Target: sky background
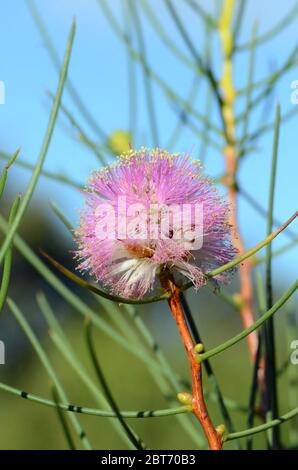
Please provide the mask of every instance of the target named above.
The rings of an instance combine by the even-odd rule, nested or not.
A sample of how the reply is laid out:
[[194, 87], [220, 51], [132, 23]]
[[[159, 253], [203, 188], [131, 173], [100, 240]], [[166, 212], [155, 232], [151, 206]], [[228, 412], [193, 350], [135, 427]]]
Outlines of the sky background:
[[[63, 55], [72, 19], [76, 16], [77, 28], [69, 75], [85, 103], [107, 135], [116, 129], [128, 129], [129, 115], [127, 51], [111, 29], [95, 0], [37, 0], [36, 4], [60, 57]], [[56, 91], [57, 75], [25, 0], [1, 0], [0, 55], [1, 59], [0, 76], [6, 87], [6, 104], [0, 106], [0, 150], [11, 153], [21, 146], [22, 150], [21, 158], [32, 163], [36, 163], [46, 128], [51, 103], [45, 90]], [[297, 176], [298, 171], [297, 140], [298, 115], [281, 127], [281, 131], [275, 199], [275, 215], [281, 221], [286, 220], [297, 208], [298, 193]], [[98, 165], [96, 158], [75, 139], [75, 133], [60, 115], [44, 167], [52, 171], [65, 173], [83, 184], [91, 170]], [[195, 74], [187, 67], [179, 62], [161, 41], [146, 19], [141, 16], [149, 63], [168, 84], [181, 96], [187, 97]], [[241, 165], [239, 183], [265, 207], [267, 205], [273, 135], [269, 133], [258, 142], [259, 151], [247, 156]], [[297, 17], [288, 29], [260, 47], [256, 53], [255, 80], [263, 78], [282, 65], [298, 39]], [[259, 33], [264, 32], [281, 19], [296, 2], [288, 0], [248, 0], [245, 17], [240, 36], [240, 43], [249, 41], [256, 19]], [[77, 209], [82, 205], [82, 195], [74, 190], [41, 178], [34, 199], [44, 200], [44, 210], [50, 212], [47, 201], [54, 199], [73, 222], [78, 219]], [[241, 228], [247, 248], [264, 238], [267, 224], [242, 198], [239, 207]], [[164, 146], [177, 122], [177, 111], [167, 97], [154, 85], [160, 147]], [[138, 106], [136, 146], [152, 146], [150, 130], [142, 80], [142, 70], [138, 65], [136, 94]], [[204, 48], [204, 30], [201, 20], [180, 0], [173, 1], [194, 43], [201, 52]], [[284, 112], [294, 106], [290, 100], [291, 90], [290, 85], [293, 80], [298, 80], [298, 67], [294, 67], [279, 83], [266, 112], [271, 114], [270, 122], [274, 120], [274, 109], [278, 99]], [[297, 278], [297, 249], [275, 261], [275, 282], [285, 281], [288, 286]], [[185, 53], [189, 54], [161, 0], [150, 0], [151, 5], [161, 21], [165, 30]], [[237, 56], [234, 77], [237, 86], [243, 87], [247, 81], [248, 71], [248, 54], [239, 52]], [[196, 156], [200, 147], [198, 136], [186, 130], [175, 146], [176, 151], [192, 150]], [[206, 173], [216, 177], [222, 173], [222, 157], [218, 152], [209, 150], [206, 161]], [[26, 188], [30, 174], [15, 167], [10, 177], [11, 189], [16, 193]], [[88, 127], [65, 90], [63, 100], [86, 132], [97, 143], [101, 139]], [[206, 90], [202, 85], [193, 103], [202, 113], [205, 108]], [[108, 0], [122, 26], [123, 0]], [[212, 60], [217, 74], [220, 69], [218, 45], [214, 39], [212, 54]], [[250, 130], [256, 129], [260, 121], [260, 114], [254, 113], [250, 122]], [[219, 2], [201, 1], [205, 8], [217, 8]], [[289, 240], [282, 234], [273, 246], [277, 247]], [[298, 235], [298, 225], [296, 221], [292, 227]], [[218, 123], [215, 110], [212, 115], [210, 109], [210, 115]], [[243, 111], [243, 102], [236, 111]]]

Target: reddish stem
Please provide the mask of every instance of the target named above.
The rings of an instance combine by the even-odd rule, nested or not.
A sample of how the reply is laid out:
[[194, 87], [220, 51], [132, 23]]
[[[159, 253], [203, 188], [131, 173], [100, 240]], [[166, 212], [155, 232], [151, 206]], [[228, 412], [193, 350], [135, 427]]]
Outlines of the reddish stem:
[[208, 441], [211, 450], [221, 450], [222, 446], [222, 437], [216, 430], [209, 416], [204, 400], [202, 382], [202, 364], [198, 364], [196, 361], [196, 354], [194, 350], [195, 345], [187, 325], [181, 305], [179, 295], [179, 291], [172, 278], [168, 275], [161, 279], [162, 286], [168, 291], [171, 292], [171, 297], [167, 300], [174, 317], [185, 348], [187, 353], [190, 365], [192, 378], [192, 410], [198, 419], [202, 427]]
[[[233, 242], [238, 251], [239, 255], [243, 254], [245, 250], [238, 223], [238, 216], [237, 212], [238, 204], [238, 196], [237, 187], [235, 183], [235, 179], [237, 171], [237, 160], [234, 146], [228, 146], [226, 149], [225, 154], [227, 174], [226, 183], [228, 190], [228, 199], [230, 203], [231, 210], [230, 215], [230, 223], [233, 228]], [[253, 293], [251, 277], [252, 263], [249, 258], [239, 265], [240, 290], [241, 304], [240, 313], [244, 329], [248, 328], [254, 323], [255, 319], [253, 311]], [[247, 338], [248, 345], [251, 361], [254, 362], [256, 356], [258, 345], [258, 336], [256, 331], [253, 331]]]
[[[243, 254], [245, 250], [239, 227], [237, 210], [238, 206], [238, 196], [237, 185], [235, 185], [237, 169], [237, 159], [234, 146], [228, 146], [225, 153], [227, 176], [225, 183], [226, 183], [228, 190], [228, 198], [231, 208], [230, 219], [230, 223], [234, 230], [233, 237], [234, 246], [237, 248], [239, 255]], [[247, 258], [239, 267], [240, 291], [241, 305], [240, 312], [243, 328], [246, 329], [254, 323], [255, 319], [253, 308], [253, 291], [251, 275], [251, 271], [253, 266], [251, 260]], [[255, 362], [258, 346], [258, 335], [256, 330], [247, 336], [247, 343], [251, 362]], [[261, 356], [259, 364], [258, 377], [259, 388], [263, 396], [265, 392], [265, 362], [263, 357]]]

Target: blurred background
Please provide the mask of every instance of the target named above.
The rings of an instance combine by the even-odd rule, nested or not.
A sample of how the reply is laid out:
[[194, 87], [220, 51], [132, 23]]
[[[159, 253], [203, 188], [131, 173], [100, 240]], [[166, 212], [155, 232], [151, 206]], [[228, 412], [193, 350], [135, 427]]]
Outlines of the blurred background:
[[[136, 15], [131, 14], [127, 0], [109, 0], [108, 5], [124, 35], [121, 39], [111, 27], [101, 1], [91, 0], [29, 1], [3, 0], [0, 35], [0, 80], [5, 84], [5, 104], [0, 105], [0, 155], [2, 167], [9, 156], [21, 145], [20, 157], [10, 172], [1, 212], [5, 217], [15, 195], [25, 191], [42, 143], [57, 82], [57, 65], [62, 59], [71, 23], [75, 16], [77, 28], [69, 75], [71, 86], [66, 87], [58, 120], [39, 184], [19, 232], [38, 257], [40, 247], [68, 267], [73, 267], [72, 254], [74, 247], [71, 235], [51, 209], [50, 203], [54, 201], [75, 227], [83, 200], [79, 187], [84, 185], [92, 169], [99, 167], [101, 157], [108, 161], [130, 142], [136, 147], [157, 145], [175, 151], [191, 151], [194, 156], [202, 159], [207, 174], [219, 179], [225, 173], [220, 145], [210, 145], [201, 135], [209, 136], [209, 131], [173, 97], [173, 92], [220, 127], [220, 119], [205, 82], [190, 65], [192, 58], [163, 0], [136, 0]], [[282, 115], [290, 112], [291, 119], [285, 119], [281, 127], [275, 199], [275, 218], [282, 223], [297, 209], [298, 192], [296, 178], [298, 170], [297, 145], [298, 106], [291, 102], [291, 83], [298, 78], [297, 53], [284, 73], [250, 114], [249, 129], [251, 135], [266, 125], [269, 129], [250, 143], [239, 173], [240, 198], [239, 207], [240, 227], [246, 247], [251, 247], [265, 237], [273, 136], [272, 125], [276, 103], [280, 102]], [[16, 250], [9, 294], [20, 306], [49, 355], [72, 403], [98, 408], [92, 396], [49, 338], [47, 325], [36, 302], [36, 293], [43, 292], [76, 353], [92, 377], [92, 366], [87, 353], [82, 316], [62, 298]], [[286, 27], [269, 40], [259, 45], [255, 53], [254, 82], [265, 81], [254, 93], [267, 89], [269, 76], [282, 69], [297, 44], [298, 9], [296, 1], [252, 0], [243, 2], [236, 0], [237, 9], [245, 2], [243, 18], [238, 34], [238, 45], [250, 42], [254, 27], [260, 36], [268, 31], [290, 12]], [[55, 410], [0, 391], [0, 449], [65, 449], [67, 445]], [[167, 402], [144, 364], [102, 332], [96, 331], [96, 343], [102, 367], [121, 409], [134, 410], [168, 408]], [[45, 397], [51, 397], [49, 381], [30, 344], [9, 311], [5, 310], [0, 319], [0, 338], [6, 346], [6, 364], [0, 366], [1, 381], [23, 390]], [[245, 342], [241, 342], [211, 361], [225, 397], [231, 399], [231, 413], [237, 430], [247, 427], [247, 414], [232, 405], [236, 401], [245, 409], [248, 405], [252, 368], [249, 362]], [[207, 349], [240, 332], [241, 324], [238, 313], [205, 287], [198, 294], [186, 293]], [[177, 12], [198, 50], [208, 56], [216, 75], [220, 74], [221, 56], [216, 32], [210, 33], [192, 5], [199, 4], [212, 18], [217, 18], [221, 8], [221, 0], [202, 1], [172, 0]], [[188, 380], [188, 365], [173, 320], [165, 304], [138, 307], [141, 318], [181, 377]], [[195, 444], [174, 416], [130, 421], [151, 449], [193, 449]], [[291, 353], [290, 339], [296, 339], [297, 295], [277, 315], [276, 326], [279, 368], [287, 362]], [[79, 417], [96, 449], [126, 448], [114, 430], [110, 420], [84, 415]], [[293, 248], [274, 258], [273, 267], [274, 299], [278, 298], [297, 277], [298, 248], [293, 243]], [[129, 315], [122, 307], [112, 312], [98, 304], [95, 298], [61, 278], [64, 283], [129, 342], [121, 315], [129, 321]], [[236, 50], [234, 79], [237, 89], [246, 88], [249, 74], [249, 48]], [[278, 379], [281, 413], [296, 405], [289, 391], [286, 371]], [[145, 81], [143, 64], [132, 58], [123, 37], [146, 56], [146, 60], [158, 78]], [[273, 243], [275, 250], [298, 237], [298, 223], [291, 225], [291, 234], [284, 232]], [[156, 129], [152, 128], [148, 106], [148, 85], [153, 96]], [[216, 401], [210, 397], [207, 402], [215, 422], [222, 422]], [[291, 445], [291, 423], [282, 425], [282, 438], [287, 447]], [[158, 25], [184, 57], [182, 61], [158, 32]], [[245, 112], [245, 93], [236, 104], [236, 115]], [[254, 448], [265, 447], [265, 435], [261, 434], [254, 438]], [[288, 365], [292, 378], [298, 371], [298, 366]], [[229, 291], [236, 292], [238, 280], [236, 275]], [[255, 269], [263, 274], [262, 264]], [[77, 94], [84, 105], [78, 105]], [[289, 331], [289, 315], [293, 320]]]

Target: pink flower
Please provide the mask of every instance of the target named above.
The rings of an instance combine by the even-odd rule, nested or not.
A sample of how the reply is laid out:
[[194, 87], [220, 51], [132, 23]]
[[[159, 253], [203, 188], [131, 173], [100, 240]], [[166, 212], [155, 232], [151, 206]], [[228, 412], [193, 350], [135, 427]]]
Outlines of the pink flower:
[[[220, 197], [210, 179], [202, 175], [201, 166], [187, 154], [171, 154], [158, 148], [151, 151], [144, 149], [137, 151], [132, 150], [118, 158], [117, 162], [102, 169], [94, 171], [86, 189], [86, 207], [81, 214], [80, 226], [76, 234], [78, 249], [76, 255], [80, 262], [78, 268], [89, 272], [112, 293], [129, 298], [140, 298], [157, 285], [158, 275], [164, 270], [170, 270], [177, 279], [186, 278], [191, 281], [196, 289], [202, 287], [206, 281], [205, 273], [226, 263], [234, 257], [235, 251], [231, 243], [231, 228], [228, 223], [228, 206]], [[230, 275], [225, 273], [217, 277], [216, 282], [226, 282]]]

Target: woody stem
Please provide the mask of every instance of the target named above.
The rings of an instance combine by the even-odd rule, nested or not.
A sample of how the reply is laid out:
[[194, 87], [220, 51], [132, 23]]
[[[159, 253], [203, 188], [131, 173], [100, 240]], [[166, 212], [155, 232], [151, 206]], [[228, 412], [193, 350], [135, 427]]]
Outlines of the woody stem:
[[167, 291], [171, 293], [168, 303], [173, 314], [175, 320], [185, 348], [187, 353], [191, 370], [192, 382], [192, 411], [199, 421], [207, 439], [211, 450], [220, 450], [222, 447], [222, 437], [216, 430], [211, 420], [206, 407], [203, 394], [202, 379], [202, 364], [196, 362], [196, 353], [194, 349], [195, 345], [190, 333], [180, 301], [179, 290], [175, 284], [173, 279], [169, 274], [160, 279], [162, 285]]

